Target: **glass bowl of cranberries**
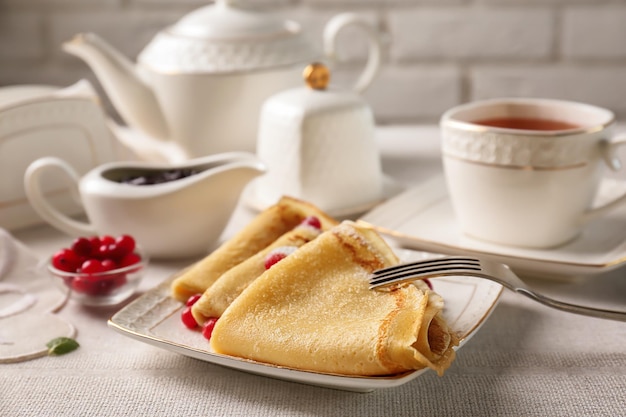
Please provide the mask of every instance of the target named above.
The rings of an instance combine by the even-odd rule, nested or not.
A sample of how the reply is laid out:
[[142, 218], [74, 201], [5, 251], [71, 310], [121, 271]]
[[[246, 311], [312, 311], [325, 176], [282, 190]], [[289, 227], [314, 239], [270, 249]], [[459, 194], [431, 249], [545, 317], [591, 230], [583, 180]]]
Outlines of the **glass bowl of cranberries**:
[[71, 298], [85, 305], [102, 306], [118, 304], [131, 296], [136, 290], [142, 278], [144, 270], [148, 263], [148, 259], [131, 235], [123, 235], [116, 237], [106, 235], [102, 236], [80, 237], [75, 239], [69, 247], [61, 249], [52, 255], [48, 263], [48, 270], [57, 284], [65, 290], [69, 289]]

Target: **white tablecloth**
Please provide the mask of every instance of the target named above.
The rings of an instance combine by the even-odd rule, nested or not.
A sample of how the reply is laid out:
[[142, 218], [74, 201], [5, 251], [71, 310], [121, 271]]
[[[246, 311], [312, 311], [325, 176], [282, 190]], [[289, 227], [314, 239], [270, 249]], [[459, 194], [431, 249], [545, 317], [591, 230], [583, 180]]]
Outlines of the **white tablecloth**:
[[[262, 377], [224, 368], [163, 350], [128, 338], [109, 329], [105, 321], [119, 308], [85, 308], [71, 302], [58, 313], [77, 327], [81, 348], [65, 356], [47, 357], [20, 363], [0, 365], [0, 416], [186, 416], [202, 415], [255, 416], [542, 416], [626, 416], [626, 323], [582, 317], [553, 310], [522, 297], [505, 291], [493, 314], [476, 335], [459, 352], [457, 360], [443, 378], [429, 372], [400, 387], [361, 394], [316, 387]], [[425, 180], [440, 171], [438, 130], [433, 127], [385, 127], [378, 131], [385, 173], [408, 185]], [[559, 298], [582, 300], [594, 305], [626, 306], [626, 270], [622, 268], [610, 273], [575, 282], [536, 281], [532, 284]], [[42, 257], [68, 243], [68, 237], [46, 226], [16, 231], [13, 235]], [[140, 291], [148, 290], [191, 261], [152, 262]], [[241, 226], [252, 214], [240, 207], [233, 218], [224, 236]]]

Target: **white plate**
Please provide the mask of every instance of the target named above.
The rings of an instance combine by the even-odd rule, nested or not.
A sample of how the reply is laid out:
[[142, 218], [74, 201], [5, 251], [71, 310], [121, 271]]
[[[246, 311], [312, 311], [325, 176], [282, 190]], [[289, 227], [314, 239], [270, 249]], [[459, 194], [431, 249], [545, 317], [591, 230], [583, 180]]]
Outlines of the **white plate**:
[[[366, 212], [386, 200], [400, 193], [404, 188], [393, 179], [387, 176], [383, 176], [383, 191], [381, 197], [366, 203], [354, 206], [341, 208], [337, 209], [325, 210], [330, 216], [340, 219], [347, 218], [353, 218]], [[258, 178], [250, 182], [242, 194], [242, 200], [246, 207], [258, 212], [264, 210], [271, 205], [266, 202], [259, 196], [257, 190]]]
[[[476, 240], [463, 234], [457, 225], [443, 177], [436, 177], [416, 187], [410, 189], [377, 207], [361, 219], [382, 233], [393, 238], [400, 246], [440, 253], [477, 255], [507, 264], [519, 274], [528, 276], [554, 278], [588, 276], [612, 270], [626, 263], [626, 205], [622, 205], [603, 217], [591, 221], [578, 238], [560, 247], [547, 250], [508, 247]], [[626, 183], [606, 178], [602, 184], [596, 204], [626, 191]]]
[[[391, 376], [375, 377], [359, 377], [311, 372], [277, 366], [215, 353], [210, 348], [208, 342], [199, 332], [186, 329], [179, 318], [183, 304], [170, 296], [170, 285], [173, 277], [140, 297], [114, 315], [108, 323], [112, 328], [129, 337], [181, 354], [219, 365], [255, 374], [302, 383], [352, 391], [365, 392], [377, 389], [394, 387], [407, 383], [423, 373], [427, 370], [419, 370]], [[459, 349], [472, 337], [488, 317], [496, 305], [503, 288], [498, 284], [482, 279], [470, 277], [447, 277], [437, 279], [433, 284], [437, 292], [444, 298], [445, 306], [443, 314], [449, 324], [462, 338]], [[434, 255], [413, 251], [403, 250], [397, 252], [404, 261], [423, 259]]]

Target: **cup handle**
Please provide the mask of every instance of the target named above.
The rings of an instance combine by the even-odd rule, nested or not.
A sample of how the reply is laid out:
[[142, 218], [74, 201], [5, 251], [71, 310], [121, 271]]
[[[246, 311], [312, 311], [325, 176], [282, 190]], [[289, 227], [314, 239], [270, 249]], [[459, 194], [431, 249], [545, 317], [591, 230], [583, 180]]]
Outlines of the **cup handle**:
[[381, 66], [382, 52], [382, 48], [381, 35], [377, 29], [363, 17], [355, 13], [342, 13], [335, 16], [326, 24], [323, 35], [324, 48], [325, 56], [332, 60], [336, 60], [336, 50], [337, 38], [340, 32], [347, 26], [353, 25], [363, 30], [368, 37], [369, 43], [369, 50], [368, 59], [365, 67], [357, 81], [352, 88], [356, 93], [363, 93], [371, 84], [377, 75]]
[[[601, 154], [606, 164], [614, 171], [619, 171], [622, 169], [623, 165], [617, 154], [617, 149], [621, 146], [626, 145], [626, 134], [621, 134], [608, 141], [601, 142]], [[626, 194], [623, 195], [600, 206], [586, 211], [583, 216], [583, 222], [590, 220], [613, 209], [619, 205], [626, 203]]]
[[[54, 167], [59, 168], [67, 174], [75, 183], [74, 187], [77, 188], [79, 177], [75, 170], [64, 161], [58, 158], [52, 157], [45, 157], [36, 160], [29, 165], [25, 173], [24, 179], [24, 183], [26, 195], [35, 211], [46, 221], [54, 227], [72, 236], [79, 236], [92, 235], [96, 234], [96, 230], [91, 224], [74, 220], [59, 211], [48, 202], [43, 192], [40, 179], [43, 173], [48, 169]], [[72, 190], [73, 194], [78, 194], [77, 190]]]

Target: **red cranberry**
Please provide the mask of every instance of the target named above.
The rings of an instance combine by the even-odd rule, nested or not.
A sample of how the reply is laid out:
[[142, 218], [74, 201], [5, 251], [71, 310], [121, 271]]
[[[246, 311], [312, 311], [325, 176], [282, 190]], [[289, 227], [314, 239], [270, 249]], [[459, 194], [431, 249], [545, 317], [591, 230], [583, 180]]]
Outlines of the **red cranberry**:
[[307, 225], [321, 230], [321, 223], [319, 219], [315, 216], [308, 216], [300, 223], [303, 225]]
[[91, 254], [93, 249], [92, 244], [88, 238], [80, 237], [75, 239], [71, 247], [72, 250], [78, 255], [84, 257], [89, 257]]
[[277, 263], [283, 259], [287, 256], [285, 253], [278, 252], [275, 252], [271, 253], [266, 257], [264, 265], [266, 270], [271, 268], [273, 265]]
[[107, 247], [101, 246], [101, 252], [103, 257], [109, 259], [121, 260], [124, 256], [128, 254], [124, 249], [117, 245], [117, 243], [113, 243], [105, 246]]
[[91, 275], [80, 275], [74, 278], [72, 284], [72, 288], [74, 291], [92, 296], [100, 296], [109, 294], [111, 291], [120, 286], [125, 282], [125, 278], [124, 274], [107, 277], [98, 277]]
[[132, 265], [139, 263], [141, 261], [141, 257], [138, 254], [134, 253], [129, 253], [120, 260], [118, 264], [120, 268], [126, 267]]
[[191, 306], [186, 306], [183, 310], [181, 314], [181, 318], [183, 323], [187, 328], [192, 329], [197, 328], [198, 324], [192, 314], [191, 310]]
[[96, 284], [96, 280], [92, 277], [88, 275], [79, 275], [81, 276], [76, 276], [72, 282], [72, 289], [77, 292], [86, 294], [91, 295], [98, 295], [98, 289], [95, 284]]
[[92, 253], [92, 257], [98, 259], [104, 259], [108, 257], [109, 256], [108, 249], [108, 245], [104, 244], [101, 243], [99, 246], [95, 246], [93, 251]]
[[186, 306], [191, 306], [193, 305], [201, 298], [202, 294], [195, 294], [188, 298], [188, 299], [186, 302]]
[[275, 248], [266, 255], [264, 266], [266, 270], [270, 268], [275, 264], [294, 252], [298, 249], [296, 246], [283, 246]]
[[103, 270], [103, 272], [113, 270], [117, 268], [117, 264], [111, 259], [106, 259], [101, 262], [101, 263]]
[[115, 243], [115, 238], [109, 235], [104, 235], [100, 237], [101, 246], [102, 245], [109, 245]]
[[58, 269], [67, 272], [75, 272], [79, 268], [81, 259], [75, 252], [70, 249], [64, 248], [53, 255], [52, 262], [53, 266]]
[[107, 278], [102, 278], [96, 279], [93, 285], [93, 291], [92, 295], [106, 295], [110, 293], [115, 287], [115, 281], [109, 277], [105, 277]]
[[212, 335], [212, 333], [217, 322], [218, 318], [212, 317], [206, 320], [202, 327], [202, 334], [206, 339], [210, 339]]
[[94, 285], [95, 289], [97, 295], [106, 295], [110, 293], [117, 288], [121, 287], [123, 285], [127, 282], [126, 274], [119, 274], [105, 275], [100, 277], [96, 277]]
[[101, 241], [99, 236], [92, 236], [88, 238], [89, 242], [91, 243], [92, 249], [93, 250], [101, 245]]
[[121, 273], [123, 274], [116, 274], [112, 277], [113, 285], [113, 289], [118, 288], [126, 284], [127, 282], [127, 278], [126, 274]]
[[80, 270], [81, 273], [90, 274], [97, 274], [105, 271], [104, 266], [103, 268], [102, 262], [96, 259], [88, 259], [81, 265]]
[[121, 235], [116, 239], [115, 243], [120, 251], [124, 255], [131, 253], [135, 250], [136, 243], [134, 238], [129, 235]]
[[183, 323], [186, 327], [190, 329], [194, 329], [198, 327], [198, 323], [193, 316], [192, 311], [192, 307], [200, 298], [203, 294], [194, 294], [188, 298], [184, 307], [181, 313], [181, 319]]

